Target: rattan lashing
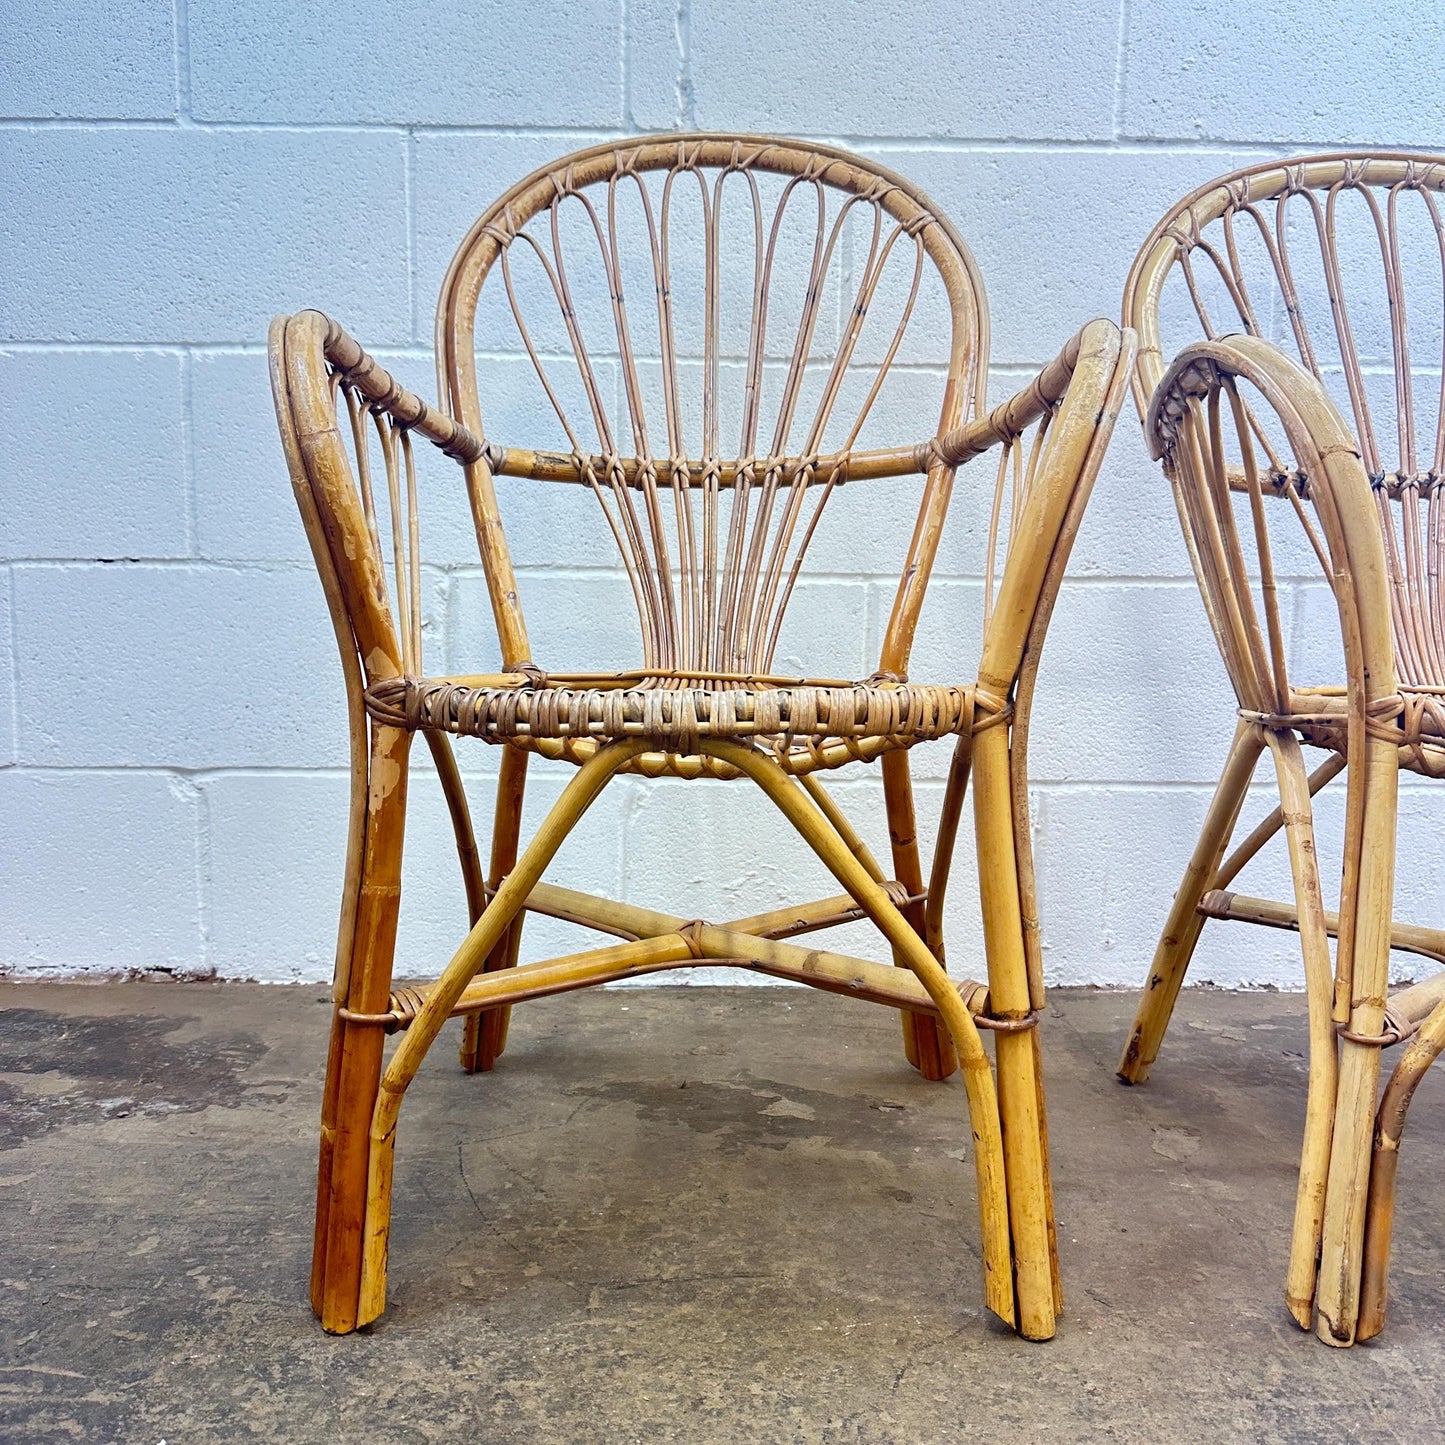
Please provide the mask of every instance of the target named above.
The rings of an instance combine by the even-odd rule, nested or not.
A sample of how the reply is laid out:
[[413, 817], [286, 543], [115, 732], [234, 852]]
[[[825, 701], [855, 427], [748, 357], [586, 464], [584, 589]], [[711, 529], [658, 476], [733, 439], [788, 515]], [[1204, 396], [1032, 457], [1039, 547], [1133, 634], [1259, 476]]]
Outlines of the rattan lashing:
[[[276, 319], [271, 336], [272, 379], [283, 443], [341, 653], [351, 734], [352, 803], [322, 1135], [311, 1301], [327, 1330], [348, 1331], [383, 1312], [397, 1121], [409, 1083], [446, 1020], [461, 1018], [463, 1066], [486, 1071], [503, 1051], [513, 1002], [704, 963], [735, 965], [902, 1010], [906, 1057], [933, 1080], [959, 1069], [968, 1103], [987, 1306], [1028, 1338], [1050, 1337], [1061, 1301], [1047, 1159], [1037, 1021], [1044, 996], [1028, 805], [1027, 736], [1039, 656], [1071, 544], [1126, 386], [1134, 339], [1107, 321], [1090, 322], [1014, 397], [985, 415], [988, 321], [978, 268], [947, 220], [903, 178], [836, 149], [762, 137], [673, 136], [605, 143], [544, 168], [501, 196], [461, 242], [436, 312], [440, 409], [402, 388], [335, 323], [315, 311]], [[557, 849], [611, 778], [624, 774], [752, 781], [845, 891], [720, 924], [577, 893], [542, 878]], [[641, 653], [632, 671], [563, 671], [528, 638], [496, 478], [576, 486], [591, 496], [635, 603]], [[906, 504], [916, 514], [873, 674], [858, 681], [777, 671], [782, 631], [833, 497], [884, 478], [917, 478]], [[501, 655], [499, 671], [432, 675], [425, 667], [417, 437], [458, 462], [475, 526]], [[451, 813], [471, 928], [435, 983], [392, 987], [410, 744], [424, 738]], [[983, 646], [968, 676], [922, 680], [910, 675], [910, 651], [960, 465], [992, 449], [998, 458], [987, 495]], [[499, 296], [563, 442], [539, 450], [487, 435], [480, 374], [500, 343], [477, 335], [483, 294]], [[968, 787], [973, 787], [987, 986], [945, 972], [942, 913]], [[906, 375], [907, 429], [892, 445], [865, 445], [865, 426], [892, 378], [928, 276], [941, 285], [942, 357]], [[890, 854], [886, 868], [821, 781], [827, 771], [876, 762], [882, 774]], [[925, 872], [908, 759], [912, 747], [948, 739], [954, 744], [930, 868]], [[452, 740], [470, 735], [500, 750], [490, 855], [483, 861]], [[527, 912], [551, 915], [613, 936], [606, 946], [541, 962], [518, 962]], [[528, 762], [536, 755], [574, 764], [572, 777], [527, 845], [520, 835]], [[796, 944], [798, 935], [864, 918], [879, 928], [888, 952], [884, 963]], [[724, 265], [723, 214], [744, 213], [744, 267]], [[677, 245], [681, 194], [698, 203], [694, 233]], [[728, 286], [741, 287], [743, 329], [728, 333]], [[919, 415], [919, 395], [931, 385], [938, 410]], [[829, 625], [845, 635], [863, 619], [838, 616]], [[758, 837], [718, 838], [747, 854]], [[387, 1059], [381, 1041], [394, 1028], [401, 1042]], [[701, 313], [685, 331], [687, 297]], [[979, 1030], [996, 1037], [991, 1063]]]

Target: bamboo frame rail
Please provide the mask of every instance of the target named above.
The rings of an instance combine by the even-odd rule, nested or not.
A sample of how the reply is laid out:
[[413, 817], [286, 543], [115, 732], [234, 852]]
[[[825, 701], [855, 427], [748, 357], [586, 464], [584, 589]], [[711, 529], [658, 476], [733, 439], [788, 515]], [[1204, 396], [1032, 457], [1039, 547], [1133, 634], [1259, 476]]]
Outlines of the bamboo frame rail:
[[[1434, 354], [1415, 364], [1409, 339], [1445, 325], [1445, 160], [1428, 154], [1335, 154], [1263, 163], [1207, 183], [1169, 210], [1143, 244], [1126, 284], [1124, 319], [1140, 331], [1133, 390], [1148, 444], [1170, 480], [1205, 609], [1237, 696], [1239, 717], [1231, 755], [1158, 947], [1119, 1073], [1130, 1084], [1148, 1077], [1205, 918], [1224, 918], [1299, 931], [1310, 1013], [1310, 1083], [1286, 1300], [1297, 1322], [1330, 1344], [1348, 1345], [1383, 1328], [1396, 1155], [1410, 1098], [1445, 1035], [1435, 1011], [1445, 992], [1445, 975], [1388, 997], [1388, 952], [1393, 946], [1445, 963], [1445, 931], [1392, 922], [1398, 770], [1445, 777], [1445, 488], [1445, 387]], [[1296, 684], [1274, 542], [1294, 527], [1335, 598], [1344, 676]], [[1312, 820], [1312, 796], [1340, 774], [1346, 778], [1344, 855], [1338, 911], [1324, 908]], [[1230, 886], [1247, 861], [1281, 830], [1287, 837], [1296, 896], [1292, 904], [1238, 894]], [[1273, 757], [1281, 804], [1225, 859], [1259, 757]], [[1381, 1049], [1416, 1032], [1377, 1107]], [[1162, 331], [1190, 311], [1203, 338], [1170, 347]], [[1329, 750], [1331, 757], [1307, 777], [1299, 742]]]
[[[539, 882], [524, 904], [525, 909], [628, 938], [626, 944], [512, 968], [505, 973], [480, 976], [468, 984], [450, 1012], [460, 1018], [496, 1007], [665, 970], [723, 964], [938, 1018], [939, 1010], [921, 983], [908, 971], [827, 950], [801, 948], [780, 942], [779, 933], [831, 927], [868, 916], [847, 894], [794, 909], [720, 925], [661, 914]], [[423, 983], [392, 991], [387, 1011], [372, 1016], [341, 1011], [347, 1022], [375, 1024], [390, 1033], [410, 1026], [432, 987]], [[1036, 1010], [1021, 1020], [989, 1018], [988, 986], [966, 978], [952, 982], [978, 1027], [999, 1033], [1036, 1025]], [[899, 890], [886, 889], [900, 903]], [[647, 943], [643, 951], [629, 945]]]
[[[311, 1302], [327, 1331], [348, 1332], [384, 1310], [394, 1151], [405, 1092], [447, 1020], [461, 1019], [465, 1069], [488, 1071], [505, 1049], [512, 1003], [663, 970], [724, 963], [899, 1009], [906, 1057], [930, 1079], [960, 1070], [974, 1144], [986, 1306], [1027, 1338], [1049, 1338], [1061, 1305], [1037, 1025], [1044, 998], [1028, 811], [1026, 739], [1042, 644], [1073, 539], [1127, 385], [1134, 335], [1091, 321], [1013, 399], [982, 415], [989, 330], [981, 280], [966, 246], [926, 198], [900, 176], [840, 151], [770, 138], [703, 135], [608, 143], [557, 161], [506, 192], [465, 237], [444, 283], [436, 317], [440, 410], [404, 389], [332, 320], [314, 311], [276, 319], [270, 338], [272, 380], [284, 451], [341, 652], [351, 734], [352, 801], [320, 1155]], [[826, 865], [845, 892], [718, 924], [582, 894], [542, 879], [558, 847], [614, 776], [749, 779]], [[559, 672], [533, 657], [494, 478], [580, 483], [593, 497], [635, 601], [642, 655], [631, 670]], [[864, 680], [783, 675], [774, 662], [785, 617], [831, 498], [844, 482], [917, 474], [916, 517], [876, 670]], [[458, 464], [476, 528], [501, 654], [498, 671], [436, 677], [424, 669], [417, 435]], [[447, 967], [429, 984], [392, 986], [410, 739], [425, 735], [450, 815], [467, 896], [468, 930]], [[909, 654], [960, 464], [995, 450], [986, 565], [988, 602], [976, 678], [928, 684], [908, 678]], [[482, 426], [477, 341], [487, 297], [495, 297], [567, 446], [551, 451], [498, 446]], [[943, 965], [942, 909], [967, 787], [973, 783], [988, 981], [951, 980]], [[948, 323], [940, 367], [907, 374], [908, 410], [931, 377], [939, 411], [900, 446], [862, 442], [915, 315], [927, 303]], [[891, 853], [887, 870], [820, 779], [832, 768], [880, 760]], [[926, 887], [906, 754], [938, 738], [955, 749]], [[483, 862], [452, 738], [478, 738], [503, 748], [488, 859]], [[562, 958], [519, 962], [527, 912], [579, 922], [612, 941]], [[529, 841], [520, 832], [529, 756], [574, 764], [571, 780]], [[862, 918], [880, 930], [891, 963], [858, 958], [788, 940]], [[725, 357], [729, 287], [740, 287], [744, 333]], [[726, 214], [742, 217], [741, 269], [724, 259]], [[743, 385], [734, 417], [723, 383], [735, 373]]]

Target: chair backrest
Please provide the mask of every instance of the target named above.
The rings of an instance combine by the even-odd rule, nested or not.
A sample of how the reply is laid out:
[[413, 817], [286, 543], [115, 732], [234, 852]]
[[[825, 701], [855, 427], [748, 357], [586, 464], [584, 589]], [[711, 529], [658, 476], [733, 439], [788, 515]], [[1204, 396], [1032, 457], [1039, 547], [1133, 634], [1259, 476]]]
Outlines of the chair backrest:
[[611, 532], [637, 604], [645, 670], [701, 678], [770, 673], [785, 612], [827, 503], [843, 482], [925, 470], [914, 534], [879, 666], [902, 672], [952, 486], [953, 465], [918, 453], [919, 445], [977, 416], [986, 383], [988, 334], [985, 295], [973, 259], [953, 229], [918, 190], [881, 166], [830, 148], [767, 138], [705, 135], [656, 137], [605, 144], [559, 160], [508, 190], [478, 221], [455, 253], [436, 316], [439, 390], [452, 414], [484, 438], [484, 385], [520, 359], [534, 375], [531, 412], [555, 417], [555, 443], [503, 435], [488, 441], [483, 463], [470, 469], [470, 494], [506, 666], [528, 658], [530, 650], [492, 478], [505, 474], [586, 487], [598, 503], [597, 525]]
[[[1445, 682], [1445, 612], [1441, 563], [1445, 545], [1445, 392], [1440, 371], [1445, 335], [1445, 159], [1425, 154], [1331, 155], [1261, 163], [1204, 185], [1169, 210], [1144, 242], [1126, 284], [1123, 317], [1140, 334], [1133, 388], [1142, 419], [1173, 357], [1195, 340], [1222, 343], [1235, 332], [1271, 342], [1312, 377], [1343, 419], [1373, 490], [1390, 600], [1396, 667], [1404, 684]], [[1236, 532], [1228, 515], [1212, 503], [1192, 512], [1188, 494], [1180, 496], [1189, 547], [1235, 687], [1247, 707], [1287, 691], [1288, 619], [1281, 619], [1273, 578], [1261, 592], [1257, 579], [1272, 570], [1262, 515]], [[1328, 536], [1311, 535], [1310, 478], [1295, 425], [1274, 406], [1239, 398], [1238, 382], [1253, 390], [1264, 384], [1253, 365], [1236, 375], [1228, 363], [1223, 428], [1236, 434], [1212, 447], [1202, 409], [1190, 443], [1174, 461], [1187, 472], [1190, 446], [1198, 463], [1195, 490], [1207, 492], [1206, 456], [1243, 501], [1257, 479], [1259, 495], [1291, 498], [1305, 538], [1332, 582], [1345, 564]], [[1265, 640], [1258, 657], [1241, 657], [1239, 641], [1254, 625], [1250, 617], [1232, 640], [1229, 611], [1251, 608], [1247, 575], [1255, 578]], [[1220, 577], [1233, 572], [1233, 601], [1220, 591]], [[1373, 570], [1356, 541], [1355, 572]], [[1195, 387], [1195, 400], [1202, 408], [1207, 387]], [[1256, 556], [1244, 556], [1252, 535]]]

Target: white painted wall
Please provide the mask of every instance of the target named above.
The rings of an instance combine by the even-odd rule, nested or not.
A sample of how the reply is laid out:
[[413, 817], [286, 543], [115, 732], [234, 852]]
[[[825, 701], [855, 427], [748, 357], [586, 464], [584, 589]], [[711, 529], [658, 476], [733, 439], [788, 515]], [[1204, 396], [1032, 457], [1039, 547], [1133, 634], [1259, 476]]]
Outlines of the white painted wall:
[[[1232, 5], [1171, 1], [879, 4], [834, 0], [573, 0], [569, 3], [265, 0], [26, 0], [9, 8], [0, 87], [0, 733], [0, 973], [154, 970], [280, 980], [329, 977], [345, 815], [343, 719], [335, 654], [274, 434], [262, 343], [272, 313], [323, 306], [414, 384], [429, 387], [430, 309], [450, 253], [471, 220], [507, 182], [594, 137], [685, 127], [794, 131], [875, 154], [924, 185], [976, 249], [991, 294], [997, 390], [1011, 389], [1091, 314], [1114, 315], [1135, 244], [1173, 197], [1252, 157], [1341, 144], [1445, 145], [1439, 72], [1445, 13], [1400, 0]], [[1078, 545], [1053, 629], [1035, 723], [1033, 790], [1051, 981], [1133, 986], [1141, 977], [1223, 755], [1233, 712], [1165, 492], [1126, 414]], [[739, 788], [621, 782], [558, 860], [562, 880], [694, 914], [744, 913], [784, 900], [794, 872], [832, 891], [758, 798]], [[427, 973], [450, 951], [465, 919], [442, 810], [421, 778], [409, 838], [400, 972]], [[474, 553], [458, 552], [428, 572], [428, 637], [453, 666], [476, 665], [490, 625]], [[1297, 959], [1289, 936], [1218, 926], [1206, 932], [1194, 980], [1295, 986]], [[1445, 875], [1441, 799], [1410, 782], [1401, 912], [1436, 919]], [[975, 615], [977, 587], [943, 565], [915, 675], [954, 676], [970, 654], [950, 619]], [[859, 616], [859, 672], [871, 667], [895, 578], [823, 576], [806, 607]], [[523, 586], [584, 609], [608, 575], [559, 569], [538, 536]], [[968, 854], [953, 895], [951, 956], [961, 970], [981, 969]], [[936, 807], [946, 748], [917, 754], [924, 808]], [[840, 794], [876, 820], [877, 782], [863, 775]], [[1277, 861], [1246, 877], [1263, 890], [1287, 886]], [[529, 806], [554, 798], [560, 774], [542, 768]], [[479, 801], [496, 759], [470, 748]], [[566, 930], [534, 926], [530, 951], [556, 944]], [[1300, 626], [1319, 599], [1297, 588]]]

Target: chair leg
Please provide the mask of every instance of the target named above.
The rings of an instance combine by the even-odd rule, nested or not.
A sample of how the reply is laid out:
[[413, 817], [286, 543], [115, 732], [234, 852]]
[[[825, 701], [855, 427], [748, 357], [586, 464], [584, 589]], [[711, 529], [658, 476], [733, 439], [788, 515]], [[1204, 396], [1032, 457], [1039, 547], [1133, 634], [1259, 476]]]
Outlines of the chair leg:
[[[883, 754], [882, 772], [894, 874], [911, 896], [923, 893], [923, 883], [911, 779], [907, 751], [899, 750]], [[905, 1058], [928, 1080], [942, 1081], [957, 1069], [957, 1057], [947, 1030], [941, 1021], [928, 1016], [905, 1012], [901, 1015]], [[903, 909], [905, 918], [921, 936], [925, 934], [925, 904], [920, 901]], [[894, 958], [900, 966], [906, 966], [902, 958]]]
[[[1020, 1328], [1030, 1338], [1048, 1338], [1053, 1332], [1058, 1275], [1051, 1186], [1047, 1166], [1040, 1044], [1037, 1027], [995, 1035], [997, 1084], [1005, 1154]], [[996, 1018], [1027, 1018], [1031, 1007], [1016, 852], [1009, 729], [995, 726], [978, 733], [973, 744], [974, 797], [980, 894], [992, 1013]]]
[[1387, 1308], [1389, 1267], [1399, 1149], [1411, 1100], [1420, 1081], [1445, 1048], [1445, 1004], [1440, 1004], [1430, 1013], [1407, 1046], [1386, 1087], [1378, 1110], [1373, 1145], [1365, 1237], [1360, 1309], [1356, 1332], [1356, 1341], [1371, 1339], [1383, 1329]]
[[[580, 767], [431, 990], [383, 1073], [370, 1119], [360, 1291], [355, 1323], [366, 1324], [379, 1317], [385, 1306], [387, 1258], [396, 1126], [404, 1093], [465, 987], [480, 972], [522, 908], [559, 847], [608, 781], [626, 763], [649, 746], [641, 739], [602, 747]], [[379, 1051], [381, 1031], [373, 1029]]]
[[1256, 726], [1241, 721], [1200, 835], [1160, 938], [1131, 1031], [1116, 1073], [1127, 1084], [1143, 1084], [1158, 1053], [1204, 921], [1196, 909], [1211, 886], [1235, 826], [1264, 743]]
[[1337, 1085], [1337, 1047], [1332, 1018], [1333, 972], [1314, 834], [1308, 774], [1298, 740], [1293, 733], [1270, 733], [1268, 742], [1275, 761], [1293, 880], [1306, 983], [1310, 1042], [1308, 1095], [1290, 1255], [1285, 1289], [1286, 1305], [1301, 1328], [1311, 1328], [1333, 1127]]
[[[488, 886], [495, 890], [517, 862], [527, 765], [529, 753], [509, 746], [503, 750], [496, 795]], [[464, 1023], [460, 1057], [462, 1068], [469, 1073], [490, 1071], [505, 1048], [511, 1015], [510, 1005], [469, 1016]], [[484, 963], [483, 972], [516, 966], [525, 914], [519, 915]]]
[[891, 946], [900, 952], [931, 997], [948, 1027], [959, 1058], [974, 1137], [987, 1307], [1029, 1338], [1048, 1339], [1053, 1333], [1052, 1309], [1032, 1311], [1026, 1316], [1017, 1309], [1013, 1275], [1008, 1185], [997, 1093], [978, 1029], [939, 963], [884, 890], [845, 846], [823, 814], [777, 763], [754, 748], [733, 741], [709, 740], [703, 748], [751, 776], [779, 808], [842, 885], [872, 919]]
[[[312, 1304], [327, 1332], [344, 1333], [357, 1327], [362, 1271], [362, 1245], [370, 1154], [370, 1127], [381, 1075], [383, 1036], [378, 1028], [346, 1022], [338, 1010], [333, 1019], [323, 1103], [311, 1293]], [[366, 790], [367, 810], [358, 877], [347, 884], [356, 889], [354, 923], [350, 940], [343, 940], [347, 972], [338, 981], [338, 1006], [359, 1014], [385, 1011], [389, 995], [399, 902], [410, 734], [399, 729], [374, 728], [367, 776], [352, 781]]]
[[[1318, 1335], [1328, 1344], [1346, 1346], [1355, 1342], [1359, 1315], [1369, 1183], [1381, 1047], [1342, 1036], [1334, 1130], [1328, 1178], [1316, 1305]], [[1348, 1033], [1369, 1041], [1382, 1034], [1387, 993], [1397, 818], [1398, 751], [1388, 739], [1369, 737], [1361, 777], [1357, 775], [1357, 764], [1351, 761], [1351, 783], [1364, 788], [1364, 823], [1360, 840], [1358, 896], [1353, 911], [1342, 897], [1340, 915], [1355, 917], [1352, 984]]]

